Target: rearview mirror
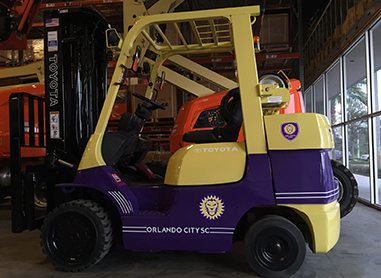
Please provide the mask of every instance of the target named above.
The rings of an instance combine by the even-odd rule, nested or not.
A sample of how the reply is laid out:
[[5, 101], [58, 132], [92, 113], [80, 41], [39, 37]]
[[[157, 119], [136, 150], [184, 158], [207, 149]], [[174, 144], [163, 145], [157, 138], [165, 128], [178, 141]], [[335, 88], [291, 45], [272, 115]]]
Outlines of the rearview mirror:
[[122, 43], [122, 39], [121, 37], [115, 28], [110, 28], [106, 30], [106, 44], [107, 48], [112, 49], [121, 49]]

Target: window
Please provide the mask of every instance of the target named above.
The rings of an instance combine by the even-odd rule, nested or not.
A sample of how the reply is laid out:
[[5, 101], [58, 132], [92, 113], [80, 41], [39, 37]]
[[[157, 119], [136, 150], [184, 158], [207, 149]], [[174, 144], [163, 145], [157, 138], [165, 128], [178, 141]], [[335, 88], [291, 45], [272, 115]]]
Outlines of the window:
[[367, 90], [366, 63], [365, 41], [364, 38], [344, 57], [345, 61], [346, 79], [346, 110], [347, 120], [358, 118], [367, 114], [368, 97]]
[[332, 132], [333, 134], [335, 147], [332, 151], [331, 154], [331, 158], [340, 162], [343, 163], [344, 159], [343, 139], [343, 130], [342, 126], [340, 126], [332, 128]]
[[373, 28], [370, 34], [371, 34], [371, 39], [373, 52], [374, 78], [374, 86], [373, 90], [374, 102], [374, 111], [380, 111], [381, 109], [381, 22], [380, 22]]
[[305, 107], [305, 111], [308, 112], [313, 112], [313, 110], [312, 103], [313, 105], [312, 98], [312, 88], [310, 87], [305, 91], [304, 95]]
[[[381, 207], [381, 20], [369, 30], [351, 47], [316, 80], [306, 93], [306, 109], [314, 107], [316, 112], [321, 113], [325, 111], [331, 123], [335, 146], [331, 153], [331, 158], [339, 161], [346, 165], [354, 175], [359, 186], [359, 194], [361, 199]], [[308, 98], [308, 93], [313, 92], [314, 98]]]
[[315, 106], [315, 112], [317, 113], [324, 114], [324, 85], [323, 78], [321, 78], [315, 83], [314, 88]]
[[347, 125], [348, 148], [348, 157], [349, 161], [348, 165], [350, 170], [355, 176], [358, 183], [359, 189], [359, 196], [364, 199], [370, 201], [370, 174], [369, 151], [368, 122], [368, 120], [360, 120], [351, 123]]
[[342, 122], [342, 103], [341, 98], [342, 94], [341, 90], [340, 65], [339, 61], [333, 68], [328, 71], [326, 76], [327, 90], [327, 115], [332, 125]]
[[[373, 74], [374, 79], [373, 88], [373, 111], [377, 112], [381, 110], [381, 22], [379, 22], [370, 32], [372, 52], [373, 56]], [[376, 204], [381, 205], [381, 117], [380, 116], [373, 118], [374, 146], [374, 156], [375, 178], [375, 190]]]
[[375, 135], [374, 133], [375, 143], [374, 141], [375, 149], [375, 158], [374, 165], [375, 163], [376, 172], [375, 176], [376, 180], [375, 184], [376, 186], [376, 200], [377, 204], [381, 205], [381, 117], [379, 116], [374, 118], [374, 129]]

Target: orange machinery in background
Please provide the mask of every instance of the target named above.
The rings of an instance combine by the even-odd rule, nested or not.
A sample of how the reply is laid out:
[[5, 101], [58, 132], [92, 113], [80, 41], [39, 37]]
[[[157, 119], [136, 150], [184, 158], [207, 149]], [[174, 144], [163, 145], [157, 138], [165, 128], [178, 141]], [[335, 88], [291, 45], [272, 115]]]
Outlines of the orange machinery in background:
[[0, 1], [0, 50], [22, 50], [26, 49], [27, 43], [27, 34], [33, 26], [33, 20], [39, 10], [41, 0], [26, 0], [22, 1]]
[[[170, 136], [170, 152], [173, 153], [180, 148], [191, 144], [193, 143], [183, 142], [183, 135], [188, 132], [196, 130], [208, 130], [225, 124], [222, 119], [219, 112], [219, 108], [221, 100], [227, 91], [219, 92], [210, 95], [197, 98], [184, 104], [179, 110], [174, 127]], [[288, 107], [280, 110], [281, 114], [301, 113], [305, 112], [302, 93], [300, 90], [301, 84], [299, 80], [290, 78], [288, 86], [290, 93], [290, 101]], [[238, 139], [239, 141], [243, 141], [243, 130], [241, 129]]]

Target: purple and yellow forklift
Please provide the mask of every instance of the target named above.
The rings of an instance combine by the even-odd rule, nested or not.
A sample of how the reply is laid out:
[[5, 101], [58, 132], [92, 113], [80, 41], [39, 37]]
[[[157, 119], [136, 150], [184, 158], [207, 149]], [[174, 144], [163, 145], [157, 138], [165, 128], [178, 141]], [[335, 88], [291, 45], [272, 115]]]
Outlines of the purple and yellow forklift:
[[[296, 272], [304, 261], [307, 244], [314, 253], [327, 253], [336, 245], [340, 232], [340, 210], [337, 200], [339, 192], [333, 176], [329, 152], [334, 146], [329, 123], [325, 116], [313, 113], [280, 115], [279, 110], [285, 107], [289, 100], [289, 90], [272, 85], [259, 84], [252, 33], [252, 26], [260, 12], [259, 6], [154, 15], [140, 17], [122, 41], [110, 28], [107, 32], [107, 45], [120, 48], [120, 55], [94, 129], [78, 162], [71, 160], [66, 137], [75, 126], [64, 123], [69, 114], [82, 111], [83, 107], [60, 109], [67, 106], [60, 94], [46, 94], [46, 103], [51, 104], [42, 113], [46, 120], [47, 148], [46, 163], [40, 167], [33, 166], [20, 173], [16, 158], [12, 166], [13, 206], [13, 232], [41, 228], [41, 242], [43, 251], [57, 270], [74, 272], [81, 271], [101, 261], [115, 243], [131, 251], [188, 251], [206, 253], [221, 253], [230, 252], [235, 241], [243, 241], [247, 262], [258, 275], [266, 277], [286, 277]], [[161, 67], [169, 57], [179, 54], [187, 56], [226, 52], [235, 54], [237, 65], [238, 87], [229, 91], [221, 101], [220, 110], [226, 124], [210, 130], [192, 131], [184, 135], [195, 144], [179, 149], [170, 157], [165, 175], [162, 179], [145, 179], [128, 167], [143, 159], [149, 144], [141, 135], [142, 128], [156, 109], [166, 109], [157, 99], [163, 79]], [[117, 128], [109, 129], [109, 120], [119, 89], [131, 73], [135, 74], [141, 64], [148, 59], [152, 61], [145, 68], [150, 74], [145, 95], [134, 94], [139, 100], [136, 110], [123, 116]], [[15, 96], [11, 99], [12, 113], [20, 118], [13, 119], [12, 148], [15, 154], [25, 146], [23, 129], [19, 126], [26, 119], [17, 108], [23, 96]], [[34, 185], [45, 182], [48, 191], [46, 215], [37, 215], [31, 206]], [[242, 125], [245, 140], [236, 142]], [[52, 42], [50, 56], [59, 51]], [[52, 26], [58, 22], [53, 18], [48, 19]], [[56, 68], [48, 63], [47, 70]]]

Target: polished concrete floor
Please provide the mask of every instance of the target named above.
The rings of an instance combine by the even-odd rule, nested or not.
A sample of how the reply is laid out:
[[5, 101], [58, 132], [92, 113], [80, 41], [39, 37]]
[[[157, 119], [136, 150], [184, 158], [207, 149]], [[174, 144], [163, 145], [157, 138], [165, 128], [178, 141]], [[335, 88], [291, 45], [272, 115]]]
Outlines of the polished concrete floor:
[[[255, 277], [246, 264], [242, 252], [242, 246], [237, 244], [233, 253], [217, 255], [173, 252], [151, 253], [137, 253], [113, 250], [106, 258], [93, 268], [81, 273], [68, 273], [56, 272], [48, 262], [42, 253], [39, 244], [39, 231], [10, 234], [9, 204], [3, 203], [0, 207], [0, 277], [94, 277], [195, 277]], [[381, 278], [381, 212], [365, 206], [358, 203], [352, 213], [342, 220], [341, 238], [335, 249], [327, 254], [314, 254], [308, 252], [304, 265], [293, 277], [357, 277]]]

